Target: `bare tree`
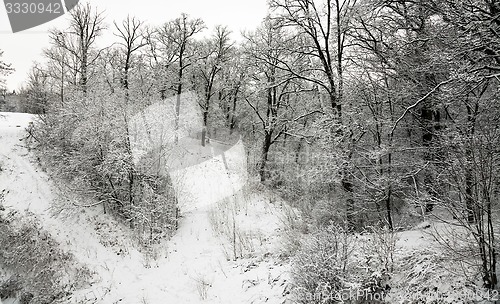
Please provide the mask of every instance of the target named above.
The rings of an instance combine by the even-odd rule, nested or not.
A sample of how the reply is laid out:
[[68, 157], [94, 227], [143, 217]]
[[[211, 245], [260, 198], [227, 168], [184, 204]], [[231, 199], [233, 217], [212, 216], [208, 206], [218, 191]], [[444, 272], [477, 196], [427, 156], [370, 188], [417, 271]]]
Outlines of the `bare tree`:
[[[5, 90], [5, 81], [4, 77], [10, 74], [14, 70], [11, 66], [11, 65], [4, 62], [0, 60], [0, 90]], [[0, 58], [2, 57], [3, 53], [4, 52], [0, 50]]]
[[[272, 0], [270, 4], [276, 13], [276, 18], [282, 26], [296, 28], [300, 34], [306, 35], [310, 43], [297, 51], [309, 56], [319, 61], [321, 74], [316, 73], [308, 74], [296, 72], [298, 77], [302, 77], [318, 85], [325, 90], [328, 94], [332, 111], [339, 119], [342, 115], [342, 104], [344, 73], [345, 52], [351, 11], [356, 4], [356, 0], [341, 1], [339, 0], [327, 0], [323, 4], [313, 0], [294, 0], [290, 1]], [[326, 82], [322, 79], [326, 78]]]
[[349, 166], [355, 139], [353, 130], [344, 130], [348, 124], [342, 122], [344, 98], [345, 65], [346, 61], [345, 57], [348, 44], [348, 33], [351, 28], [352, 15], [357, 2], [356, 0], [327, 0], [323, 1], [309, 0], [273, 0], [269, 3], [275, 12], [275, 17], [283, 27], [289, 27], [298, 30], [299, 35], [304, 36], [306, 43], [295, 49], [296, 52], [308, 57], [314, 62], [318, 64], [301, 71], [287, 67], [294, 75], [311, 82], [326, 91], [329, 100], [333, 121], [332, 125], [333, 137], [341, 138], [344, 146], [342, 154], [347, 158], [339, 172], [342, 176], [341, 183], [343, 189], [347, 195], [346, 208], [349, 225], [354, 226], [354, 209], [353, 204], [354, 184], [352, 171]]
[[165, 48], [170, 49], [172, 61], [176, 62], [177, 68], [177, 75], [175, 92], [177, 96], [175, 108], [175, 141], [178, 141], [179, 118], [181, 103], [181, 95], [183, 91], [183, 83], [186, 70], [188, 68], [193, 64], [194, 54], [191, 43], [194, 35], [202, 31], [205, 27], [204, 22], [200, 19], [190, 19], [187, 14], [182, 14], [180, 17], [166, 23], [158, 29], [157, 36], [160, 42]]
[[[147, 45], [144, 37], [141, 32], [143, 22], [139, 21], [133, 17], [127, 16], [120, 26], [115, 21], [114, 25], [118, 33], [114, 34], [120, 39], [119, 43], [123, 48], [124, 57], [120, 71], [120, 82], [122, 87], [125, 91], [125, 104], [123, 112], [125, 139], [126, 153], [128, 154], [130, 161], [132, 158], [132, 152], [130, 138], [128, 111], [129, 101], [129, 75], [133, 60], [134, 53], [143, 47]], [[128, 166], [128, 193], [129, 203], [132, 207], [134, 204], [134, 197], [135, 169], [133, 165]]]
[[[147, 45], [146, 40], [142, 33], [143, 22], [138, 20], [134, 17], [127, 16], [126, 20], [123, 20], [121, 25], [118, 25], [115, 21], [114, 23], [115, 27], [118, 33], [113, 34], [120, 39], [119, 43], [124, 49], [123, 70], [121, 78], [122, 87], [127, 91], [129, 88], [129, 73], [132, 63], [133, 57], [132, 59], [133, 54], [141, 48]], [[128, 92], [126, 92], [126, 93], [128, 97]]]
[[231, 133], [232, 134], [237, 124], [237, 118], [238, 102], [244, 94], [246, 83], [248, 79], [248, 71], [243, 59], [241, 58], [242, 54], [242, 50], [238, 48], [222, 72], [221, 82], [222, 84], [219, 88], [218, 95], [218, 99], [221, 107], [224, 109], [226, 117], [226, 121]]
[[78, 75], [78, 85], [83, 92], [87, 92], [88, 80], [88, 70], [98, 58], [100, 53], [92, 54], [92, 49], [95, 44], [96, 38], [101, 35], [105, 28], [102, 12], [94, 11], [89, 3], [77, 6], [70, 13], [70, 23], [69, 30], [65, 32], [60, 31], [56, 29], [51, 30], [49, 36], [52, 44], [66, 51], [77, 60], [75, 66], [70, 66], [70, 68], [75, 70]]
[[56, 46], [52, 47], [44, 50], [44, 56], [49, 60], [47, 68], [50, 77], [56, 82], [56, 86], [58, 86], [58, 92], [60, 101], [60, 105], [63, 107], [65, 102], [65, 86], [68, 84], [76, 85], [76, 80], [77, 74], [76, 63], [75, 58], [68, 54], [68, 52], [61, 48]]
[[297, 114], [293, 118], [293, 98], [300, 97], [301, 93], [310, 91], [300, 78], [284, 69], [284, 65], [292, 67], [302, 63], [302, 57], [296, 57], [288, 51], [294, 42], [294, 37], [286, 35], [285, 30], [270, 19], [266, 19], [262, 27], [257, 30], [253, 35], [246, 35], [247, 42], [244, 47], [244, 53], [249, 69], [249, 76], [257, 87], [254, 96], [246, 96], [245, 99], [248, 105], [256, 116], [261, 126], [260, 130], [263, 134], [263, 141], [260, 155], [259, 174], [262, 182], [266, 180], [266, 167], [271, 146], [282, 136], [287, 133], [287, 126], [317, 112], [313, 110], [309, 113]]
[[199, 71], [202, 80], [204, 97], [200, 103], [203, 113], [203, 127], [201, 139], [202, 146], [205, 146], [205, 142], [207, 130], [209, 113], [212, 97], [215, 95], [216, 91], [214, 87], [218, 76], [221, 72], [226, 62], [230, 60], [230, 55], [232, 48], [232, 44], [229, 36], [231, 32], [229, 31], [227, 27], [217, 26], [211, 38], [201, 43], [200, 47], [201, 51], [200, 58], [198, 61]]
[[31, 113], [40, 114], [46, 114], [49, 106], [49, 102], [51, 98], [52, 93], [51, 91], [50, 78], [49, 74], [44, 67], [39, 64], [35, 62], [32, 67], [28, 75], [28, 79], [26, 88], [20, 92], [24, 98], [23, 107], [23, 111]]

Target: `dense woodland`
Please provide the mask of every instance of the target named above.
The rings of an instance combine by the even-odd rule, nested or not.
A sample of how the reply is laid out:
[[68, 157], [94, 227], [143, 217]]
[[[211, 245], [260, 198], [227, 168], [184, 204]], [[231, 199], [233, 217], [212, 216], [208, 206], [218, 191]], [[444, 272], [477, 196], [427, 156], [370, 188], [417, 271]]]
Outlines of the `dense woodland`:
[[[323, 277], [333, 289], [356, 280], [349, 269], [349, 248], [341, 236], [373, 231], [386, 236], [430, 219], [457, 227], [462, 232], [439, 238], [450, 259], [463, 262], [471, 280], [479, 277], [480, 287], [497, 289], [498, 207], [500, 195], [500, 2], [493, 0], [320, 0], [270, 0], [268, 17], [253, 32], [233, 33], [224, 25], [208, 29], [202, 20], [184, 14], [161, 25], [151, 25], [132, 16], [118, 21], [105, 20], [98, 8], [82, 5], [71, 11], [67, 29], [55, 29], [50, 32], [51, 47], [44, 49], [45, 63], [35, 63], [21, 92], [23, 110], [41, 115], [33, 134], [37, 144], [37, 152], [53, 174], [68, 183], [68, 189], [89, 196], [142, 235], [145, 241], [168, 234], [176, 225], [176, 201], [167, 177], [138, 169], [132, 160], [128, 124], [131, 115], [156, 102], [187, 92], [196, 92], [203, 120], [200, 145], [213, 138], [223, 141], [228, 134], [241, 134], [248, 152], [248, 169], [253, 183], [263, 185], [285, 199], [301, 213], [299, 231], [304, 238], [318, 242], [291, 244], [302, 275], [296, 277], [296, 283], [311, 292], [319, 288], [312, 283]], [[390, 245], [378, 257], [385, 256], [374, 268], [384, 273], [393, 271]], [[334, 249], [338, 259], [330, 263], [319, 253]], [[106, 33], [113, 33], [115, 42], [107, 46], [99, 39]], [[0, 61], [1, 74], [7, 74], [12, 67]], [[179, 100], [175, 107], [177, 114], [183, 105]], [[312, 260], [318, 269], [307, 268]]]

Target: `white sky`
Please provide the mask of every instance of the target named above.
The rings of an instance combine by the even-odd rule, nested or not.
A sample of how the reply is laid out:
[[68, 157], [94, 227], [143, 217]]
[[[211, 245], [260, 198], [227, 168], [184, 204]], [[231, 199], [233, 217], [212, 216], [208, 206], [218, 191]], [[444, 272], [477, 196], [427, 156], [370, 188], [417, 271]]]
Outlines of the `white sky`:
[[[184, 0], [176, 1], [154, 0], [144, 0], [127, 2], [122, 0], [108, 0], [104, 1], [88, 0], [93, 6], [105, 11], [105, 21], [108, 25], [107, 34], [100, 39], [99, 44], [103, 46], [111, 44], [112, 38], [113, 20], [120, 22], [129, 14], [143, 20], [148, 24], [159, 25], [177, 17], [184, 12], [195, 18], [202, 18], [209, 29], [204, 32], [210, 32], [216, 24], [227, 25], [234, 33], [232, 38], [238, 38], [241, 30], [254, 30], [266, 15], [267, 9], [266, 0]], [[42, 61], [42, 49], [49, 46], [48, 33], [49, 28], [65, 28], [68, 23], [66, 15], [39, 26], [19, 33], [12, 34], [4, 5], [0, 2], [0, 50], [4, 50], [2, 61], [9, 63], [17, 70], [7, 77], [7, 86], [9, 90], [18, 89], [24, 81], [33, 61]]]

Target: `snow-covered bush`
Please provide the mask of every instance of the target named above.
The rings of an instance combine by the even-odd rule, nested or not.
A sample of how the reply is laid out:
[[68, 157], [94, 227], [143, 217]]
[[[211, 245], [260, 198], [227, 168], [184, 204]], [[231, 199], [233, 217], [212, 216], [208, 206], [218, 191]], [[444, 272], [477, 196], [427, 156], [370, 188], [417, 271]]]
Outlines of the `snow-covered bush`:
[[0, 215], [0, 259], [1, 266], [14, 271], [18, 276], [1, 284], [0, 291], [0, 297], [18, 297], [22, 303], [52, 303], [69, 295], [91, 279], [91, 273], [87, 268], [79, 266], [73, 259], [71, 255], [59, 249], [59, 245], [43, 230], [38, 222], [34, 217], [28, 216], [26, 220], [22, 219], [12, 212], [5, 215], [3, 211]]
[[396, 232], [389, 230], [387, 226], [382, 227], [369, 227], [368, 231], [369, 233], [362, 236], [364, 238], [360, 241], [361, 245], [360, 248], [363, 256], [366, 262], [366, 266], [370, 271], [375, 272], [390, 273], [394, 271], [395, 263], [396, 246], [398, 240], [398, 236]]
[[8, 278], [2, 282], [0, 282], [0, 299], [15, 298], [19, 292], [23, 289], [23, 283], [21, 279], [17, 275], [13, 275]]
[[170, 236], [172, 232], [177, 228], [177, 222], [178, 212], [175, 200], [175, 195], [169, 178], [165, 177], [164, 178], [151, 176], [138, 175], [138, 185], [133, 195], [141, 199], [131, 207], [130, 212], [134, 226], [138, 232], [140, 243], [146, 247], [159, 243], [160, 240]]
[[346, 230], [338, 226], [330, 225], [330, 226], [320, 229], [312, 233], [305, 238], [301, 248], [297, 253], [293, 259], [294, 267], [292, 275], [294, 282], [294, 295], [298, 303], [334, 303], [339, 297], [343, 298], [343, 292], [352, 286], [350, 272], [354, 265], [355, 261], [352, 255], [355, 248], [355, 244], [352, 236], [348, 234]]
[[[81, 205], [86, 206], [102, 205], [104, 213], [110, 213], [129, 225], [139, 236], [141, 244], [150, 244], [167, 235], [176, 228], [176, 199], [165, 169], [156, 169], [165, 163], [158, 164], [158, 158], [144, 158], [140, 163], [134, 157], [132, 149], [129, 119], [132, 115], [132, 106], [127, 103], [124, 93], [118, 90], [110, 94], [107, 89], [96, 85], [85, 94], [80, 92], [68, 93], [65, 104], [50, 108], [37, 125], [35, 131], [39, 144], [38, 154], [51, 175], [59, 180], [62, 188], [69, 192], [75, 192], [84, 196], [88, 202]], [[163, 147], [166, 143], [155, 143]]]
[[471, 285], [464, 281], [461, 273], [456, 272], [455, 266], [446, 262], [445, 256], [438, 250], [431, 247], [411, 250], [402, 254], [394, 275], [391, 280], [391, 290], [386, 299], [388, 303], [406, 303], [410, 304], [417, 303], [470, 303], [477, 299], [468, 296], [475, 294], [475, 292]]
[[390, 290], [391, 279], [396, 263], [395, 258], [397, 237], [395, 233], [383, 228], [374, 228], [368, 233], [362, 235], [348, 231], [342, 226], [336, 226], [331, 223], [327, 226], [321, 226], [311, 233], [303, 236], [302, 246], [293, 258], [293, 285], [294, 297], [298, 303], [382, 303]]

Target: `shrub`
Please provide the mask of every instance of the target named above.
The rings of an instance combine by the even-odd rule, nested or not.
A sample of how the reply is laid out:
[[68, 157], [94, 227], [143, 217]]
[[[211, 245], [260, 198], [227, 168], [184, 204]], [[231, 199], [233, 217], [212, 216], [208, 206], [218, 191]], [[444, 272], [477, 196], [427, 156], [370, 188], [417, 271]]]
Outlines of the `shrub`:
[[396, 245], [398, 240], [398, 236], [396, 232], [389, 230], [387, 226], [382, 227], [369, 227], [368, 230], [369, 234], [363, 236], [363, 239], [361, 243], [361, 251], [365, 259], [367, 268], [372, 272], [389, 273], [393, 272], [395, 265], [395, 261]]
[[22, 279], [15, 275], [10, 277], [6, 280], [4, 282], [0, 283], [0, 299], [13, 298], [17, 297], [17, 294], [22, 290], [23, 286]]
[[27, 220], [19, 218], [13, 211], [6, 215], [0, 214], [0, 258], [3, 267], [14, 271], [18, 274], [2, 284], [0, 291], [0, 297], [20, 296], [21, 303], [50, 303], [67, 295], [90, 279], [91, 275], [88, 269], [77, 265], [71, 255], [60, 250], [56, 241], [51, 238], [41, 227], [38, 221], [33, 217], [28, 215]]
[[349, 271], [352, 267], [355, 260], [351, 257], [355, 248], [355, 244], [353, 238], [342, 227], [331, 225], [315, 231], [305, 239], [300, 250], [297, 253], [293, 260], [294, 268], [292, 275], [294, 282], [294, 289], [295, 297], [299, 303], [333, 303], [342, 293], [347, 288], [351, 287]]
[[[78, 192], [91, 201], [84, 206], [102, 205], [105, 213], [110, 213], [123, 222], [129, 224], [139, 237], [141, 244], [157, 242], [159, 238], [170, 234], [176, 227], [176, 198], [171, 188], [172, 184], [168, 177], [163, 177], [157, 169], [158, 157], [165, 156], [155, 154], [150, 158], [143, 158], [138, 165], [132, 153], [128, 120], [130, 115], [124, 101], [123, 92], [109, 93], [102, 88], [96, 87], [85, 96], [75, 93], [69, 95], [64, 107], [50, 108], [46, 115], [41, 116], [40, 122], [36, 124], [35, 133], [40, 145], [36, 151], [51, 175], [67, 188], [67, 192]], [[164, 148], [165, 144], [154, 142]], [[64, 205], [58, 207], [64, 210]]]
[[498, 299], [493, 298], [498, 292], [485, 289], [479, 286], [476, 282], [481, 282], [480, 277], [473, 278], [471, 275], [478, 272], [476, 268], [472, 267], [465, 269], [458, 259], [450, 260], [447, 253], [438, 248], [430, 246], [426, 248], [420, 248], [405, 252], [400, 255], [395, 272], [390, 281], [391, 285], [391, 290], [386, 298], [388, 303], [406, 303], [410, 304], [427, 303], [439, 304], [450, 303], [457, 304], [480, 303], [491, 303]]
[[32, 293], [28, 292], [22, 292], [20, 297], [19, 299], [19, 303], [22, 304], [27, 304], [31, 303], [34, 297], [34, 295]]

